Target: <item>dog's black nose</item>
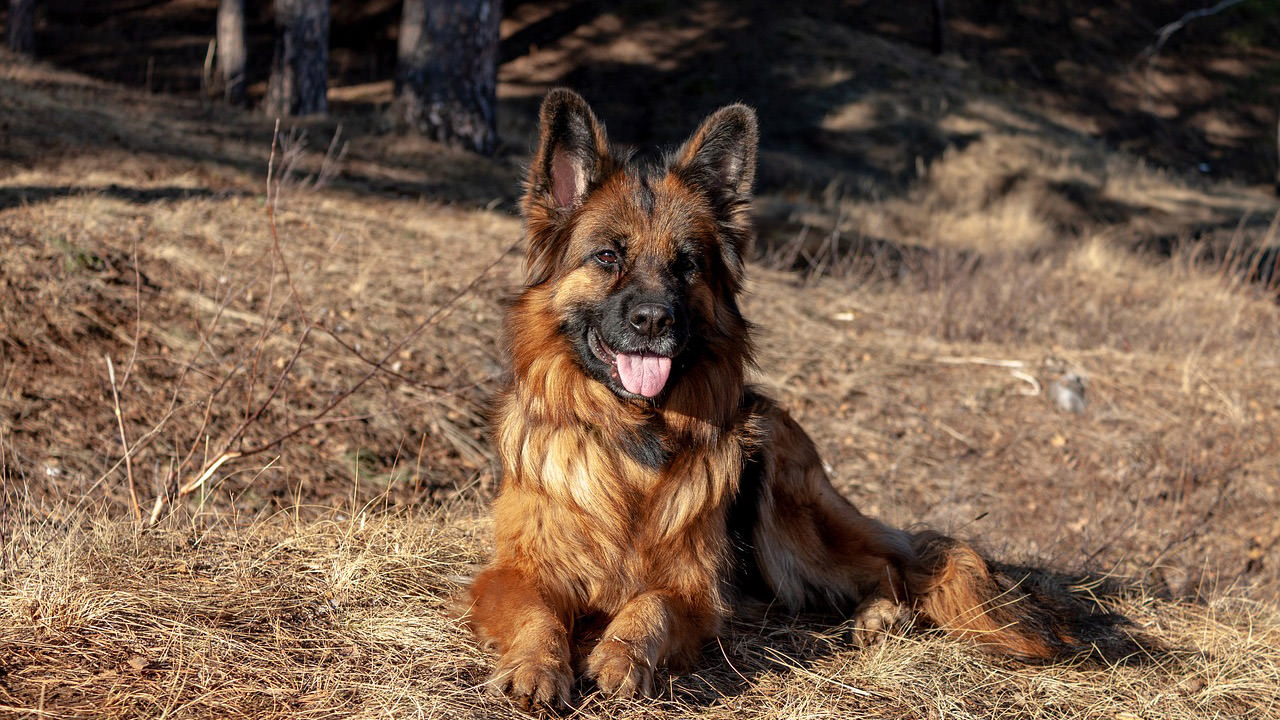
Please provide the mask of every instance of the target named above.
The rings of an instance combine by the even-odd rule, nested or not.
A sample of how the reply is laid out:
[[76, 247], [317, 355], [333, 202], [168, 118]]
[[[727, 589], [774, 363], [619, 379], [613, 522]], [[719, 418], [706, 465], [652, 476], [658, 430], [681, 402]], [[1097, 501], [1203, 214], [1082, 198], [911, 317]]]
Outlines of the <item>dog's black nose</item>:
[[673, 311], [664, 305], [656, 303], [642, 303], [633, 307], [629, 314], [629, 320], [633, 328], [639, 333], [653, 339], [671, 327], [674, 321]]

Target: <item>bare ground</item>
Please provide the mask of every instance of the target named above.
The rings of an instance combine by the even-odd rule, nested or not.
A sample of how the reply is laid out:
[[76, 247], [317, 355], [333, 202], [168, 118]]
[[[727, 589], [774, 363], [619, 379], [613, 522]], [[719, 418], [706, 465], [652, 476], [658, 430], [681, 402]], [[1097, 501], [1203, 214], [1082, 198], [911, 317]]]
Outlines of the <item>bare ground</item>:
[[[0, 57], [0, 518], [0, 711], [29, 717], [228, 717], [509, 715], [511, 707], [482, 693], [487, 663], [445, 611], [459, 582], [487, 552], [486, 502], [496, 481], [484, 433], [484, 402], [503, 370], [498, 335], [503, 300], [518, 281], [520, 222], [509, 213], [523, 157], [514, 151], [494, 163], [374, 132], [377, 123], [346, 117], [347, 153], [327, 187], [312, 187], [337, 122], [307, 123], [307, 148], [261, 119], [188, 100], [162, 97]], [[849, 648], [840, 628], [783, 619], [738, 624], [695, 674], [672, 678], [662, 700], [627, 705], [587, 696], [583, 716], [1163, 717], [1270, 716], [1280, 704], [1275, 550], [1280, 540], [1280, 308], [1265, 269], [1276, 241], [1276, 203], [1256, 190], [1152, 169], [974, 81], [971, 73], [893, 43], [799, 20], [791, 28], [851, 49], [826, 66], [837, 82], [849, 67], [910, 67], [911, 95], [890, 83], [846, 94], [822, 116], [838, 158], [871, 154], [906, 126], [928, 127], [938, 151], [905, 162], [883, 149], [882, 165], [833, 168], [784, 138], [765, 146], [760, 245], [745, 312], [760, 326], [760, 382], [789, 406], [818, 442], [840, 488], [864, 510], [899, 524], [923, 523], [973, 539], [997, 557], [1063, 571], [1085, 569], [1114, 578], [1101, 599], [1164, 649], [1122, 666], [1025, 667], [987, 660], [965, 645], [914, 632], [865, 653]], [[1055, 408], [1046, 389], [1069, 371], [1084, 376], [1087, 407], [1080, 415]], [[531, 97], [540, 85], [507, 80], [507, 98]], [[517, 148], [529, 123], [513, 116], [506, 135]], [[140, 532], [135, 518], [158, 508], [159, 528]]]

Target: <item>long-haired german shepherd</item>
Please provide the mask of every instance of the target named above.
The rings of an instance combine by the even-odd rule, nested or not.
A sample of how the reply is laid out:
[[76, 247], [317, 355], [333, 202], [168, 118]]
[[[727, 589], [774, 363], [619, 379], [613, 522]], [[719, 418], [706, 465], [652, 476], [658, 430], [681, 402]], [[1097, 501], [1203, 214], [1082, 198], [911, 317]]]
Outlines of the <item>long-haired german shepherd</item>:
[[540, 140], [522, 200], [528, 235], [527, 282], [506, 319], [512, 375], [496, 402], [493, 435], [504, 469], [496, 506], [496, 556], [470, 587], [469, 622], [479, 639], [500, 655], [490, 685], [525, 702], [567, 702], [575, 667], [609, 694], [652, 694], [655, 667], [691, 662], [740, 600], [753, 595], [790, 609], [834, 608], [849, 614], [864, 641], [913, 616], [1000, 653], [1031, 659], [1047, 659], [1075, 649], [1076, 642], [1062, 624], [966, 545], [935, 533], [908, 533], [863, 515], [832, 488], [812, 440], [783, 409], [744, 380], [752, 359], [751, 327], [737, 306], [751, 234], [750, 206], [756, 159], [757, 121], [751, 108], [733, 104], [710, 115], [680, 149], [658, 166], [645, 166], [609, 149], [604, 130], [582, 98], [569, 90], [555, 90], [542, 103]]

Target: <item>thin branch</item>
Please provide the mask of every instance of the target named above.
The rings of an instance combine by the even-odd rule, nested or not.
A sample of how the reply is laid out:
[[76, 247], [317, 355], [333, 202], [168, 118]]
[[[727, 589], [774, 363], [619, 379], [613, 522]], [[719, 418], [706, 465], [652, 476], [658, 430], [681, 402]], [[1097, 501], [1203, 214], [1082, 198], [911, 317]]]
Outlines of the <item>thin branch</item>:
[[[263, 325], [257, 341], [254, 345], [254, 351], [248, 380], [245, 391], [245, 418], [248, 418], [252, 410], [253, 396], [257, 383], [259, 363], [274, 321], [272, 309], [274, 299], [277, 253], [273, 252], [271, 256], [271, 266], [267, 281], [267, 294], [263, 316]], [[278, 181], [274, 197], [272, 190], [272, 183], [277, 145], [281, 118], [277, 117], [275, 122], [269, 156], [266, 180], [266, 208], [274, 235], [275, 219], [273, 197], [278, 199], [279, 189]]]
[[1153, 59], [1160, 51], [1171, 36], [1185, 27], [1192, 21], [1217, 14], [1243, 2], [1247, 0], [1221, 0], [1216, 4], [1210, 7], [1187, 12], [1180, 19], [1162, 26], [1157, 32], [1157, 41], [1143, 50], [1141, 56]]
[[[177, 497], [183, 497], [199, 488], [226, 462], [240, 456], [240, 453], [232, 452], [224, 452], [217, 457], [213, 463], [209, 464], [201, 474], [178, 490]], [[156, 501], [150, 514], [148, 525], [155, 525], [165, 505], [165, 494], [157, 495]]]
[[127, 438], [122, 416], [114, 366], [108, 354], [105, 358], [113, 396], [114, 413], [117, 423], [124, 454], [124, 459], [130, 492], [131, 506], [138, 524], [142, 525], [142, 516], [137, 495], [135, 482], [132, 470], [131, 451]]
[[122, 388], [127, 385], [136, 361], [141, 332], [141, 312], [142, 308], [141, 295], [141, 275], [138, 260], [137, 238], [133, 241], [132, 253], [133, 267], [135, 278], [135, 329], [130, 357], [120, 384]]

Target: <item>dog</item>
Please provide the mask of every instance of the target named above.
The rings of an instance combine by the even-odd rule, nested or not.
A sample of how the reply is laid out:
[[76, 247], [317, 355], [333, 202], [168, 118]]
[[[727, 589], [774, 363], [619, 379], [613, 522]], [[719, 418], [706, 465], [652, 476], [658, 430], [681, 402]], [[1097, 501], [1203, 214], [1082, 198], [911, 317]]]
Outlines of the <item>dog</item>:
[[967, 544], [933, 532], [907, 532], [863, 515], [832, 487], [813, 441], [779, 405], [745, 380], [753, 364], [752, 327], [739, 310], [745, 258], [753, 239], [751, 207], [758, 138], [756, 113], [740, 103], [713, 112], [678, 150], [659, 163], [644, 164], [610, 148], [604, 129], [581, 96], [561, 88], [548, 93], [540, 109], [540, 143], [529, 169], [522, 202], [528, 242], [525, 286], [512, 301], [505, 321], [511, 376], [495, 399], [492, 434], [502, 465], [501, 487], [494, 503], [496, 555], [468, 586], [466, 620], [481, 644], [498, 653], [489, 688], [528, 704], [567, 704], [576, 672], [590, 678], [605, 694], [652, 695], [656, 668], [686, 669], [739, 606], [753, 598], [793, 611], [835, 609], [851, 619], [857, 641], [870, 642], [912, 619], [968, 639], [993, 652], [1031, 660], [1054, 659], [1079, 647], [1068, 628]]

